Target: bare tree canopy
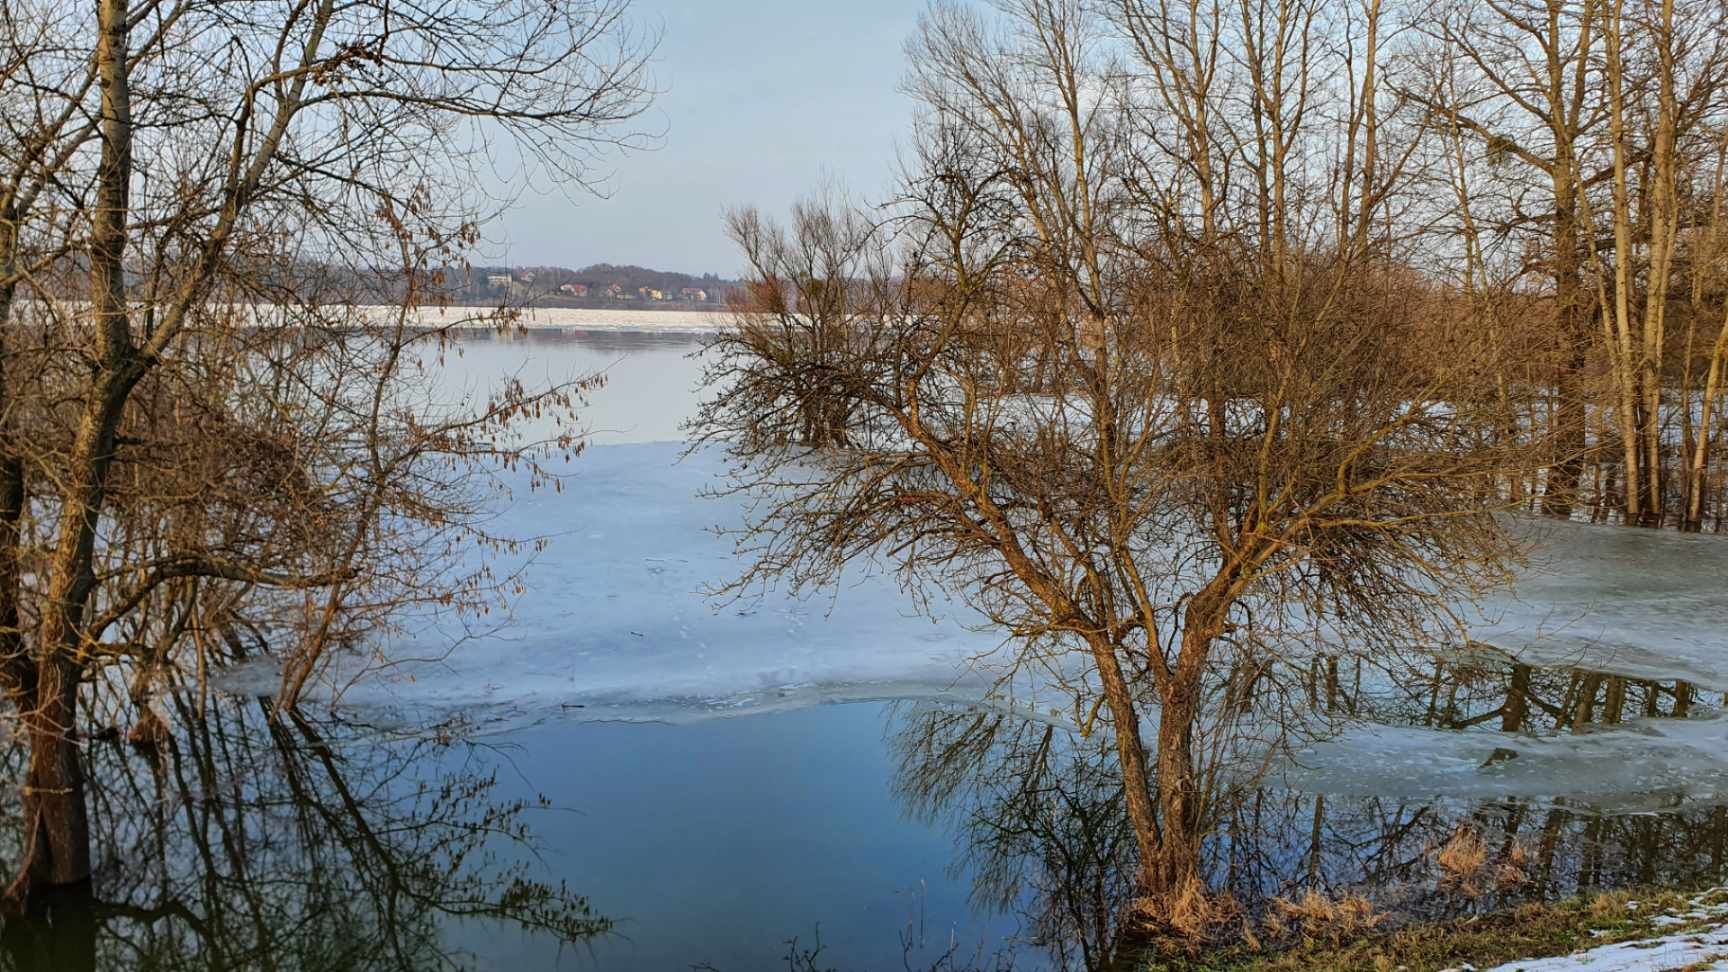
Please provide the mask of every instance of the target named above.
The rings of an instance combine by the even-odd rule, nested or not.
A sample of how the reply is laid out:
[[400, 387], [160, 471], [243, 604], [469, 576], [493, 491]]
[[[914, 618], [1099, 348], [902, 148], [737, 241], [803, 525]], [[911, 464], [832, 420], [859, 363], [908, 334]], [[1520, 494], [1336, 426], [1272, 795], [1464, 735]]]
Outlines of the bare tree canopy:
[[[977, 604], [1009, 637], [1009, 669], [1037, 668], [1074, 691], [1081, 725], [1109, 716], [1151, 918], [1195, 880], [1198, 846], [1243, 770], [1298, 732], [1344, 714], [1340, 659], [1394, 671], [1436, 647], [1464, 648], [1470, 602], [1508, 580], [1522, 553], [1507, 512], [1697, 528], [1723, 523], [1720, 449], [1728, 327], [1721, 273], [1728, 38], [1720, 4], [1594, 0], [1498, 4], [1204, 0], [937, 0], [908, 45], [907, 88], [924, 106], [896, 197], [867, 210], [824, 196], [795, 207], [787, 229], [748, 209], [728, 223], [754, 275], [735, 308], [737, 329], [716, 338], [696, 438], [728, 448], [754, 515], [737, 542], [751, 567], [735, 586], [833, 584], [844, 569], [887, 562], [920, 597], [937, 588]], [[1574, 684], [1581, 727], [1605, 682]], [[1609, 680], [1607, 710], [1624, 707], [1625, 680]]]
[[[508, 315], [415, 325], [414, 308], [439, 301], [440, 272], [479, 239], [479, 222], [511, 189], [492, 164], [504, 152], [578, 190], [602, 187], [609, 153], [645, 141], [637, 120], [650, 93], [644, 66], [654, 41], [632, 26], [624, 0], [406, 4], [385, 0], [250, 3], [98, 0], [85, 7], [20, 0], [0, 8], [0, 115], [9, 135], [0, 151], [0, 628], [0, 678], [29, 738], [24, 856], [9, 898], [23, 903], [39, 888], [81, 884], [90, 877], [89, 838], [75, 732], [80, 691], [128, 691], [144, 705], [158, 680], [263, 651], [283, 662], [279, 708], [291, 708], [323, 661], [406, 606], [482, 607], [502, 585], [469, 550], [513, 541], [488, 535], [479, 515], [495, 470], [580, 448], [572, 432], [541, 443], [512, 428], [521, 417], [572, 409], [586, 384], [503, 387], [475, 410], [435, 409], [423, 384], [455, 325], [508, 323]], [[403, 306], [383, 311], [353, 306], [355, 292], [402, 292]]]
[[[899, 197], [872, 218], [820, 199], [797, 208], [786, 231], [745, 210], [730, 225], [757, 277], [737, 310], [738, 328], [716, 339], [710, 398], [693, 426], [699, 438], [725, 444], [755, 508], [738, 546], [753, 566], [736, 589], [775, 579], [797, 586], [834, 583], [849, 565], [891, 562], [915, 593], [941, 589], [975, 603], [1011, 638], [1010, 667], [1040, 669], [1077, 692], [1084, 726], [1103, 712], [1112, 727], [1139, 858], [1139, 886], [1154, 903], [1187, 890], [1229, 778], [1220, 761], [1266, 760], [1266, 728], [1297, 727], [1316, 673], [1352, 655], [1389, 668], [1418, 650], [1461, 640], [1457, 610], [1505, 579], [1519, 552], [1497, 512], [1512, 505], [1501, 485], [1531, 459], [1528, 437], [1504, 437], [1525, 394], [1493, 395], [1495, 358], [1445, 281], [1425, 274], [1428, 241], [1397, 221], [1424, 204], [1423, 114], [1380, 95], [1371, 72], [1348, 73], [1362, 49], [1321, 50], [1313, 9], [1027, 0], [988, 16], [956, 4], [935, 5], [910, 47], [910, 87], [927, 105]], [[1384, 28], [1377, 10], [1334, 26], [1358, 42]], [[1311, 107], [1338, 84], [1346, 112]]]

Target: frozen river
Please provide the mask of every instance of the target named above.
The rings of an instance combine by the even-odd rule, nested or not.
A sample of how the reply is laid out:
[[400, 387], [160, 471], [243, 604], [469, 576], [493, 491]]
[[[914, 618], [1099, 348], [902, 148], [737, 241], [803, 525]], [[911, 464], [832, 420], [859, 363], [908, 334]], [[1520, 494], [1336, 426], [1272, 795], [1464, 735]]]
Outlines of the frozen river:
[[[476, 733], [505, 791], [545, 797], [553, 810], [536, 822], [544, 866], [621, 924], [588, 955], [563, 955], [569, 967], [749, 969], [783, 965], [787, 938], [817, 935], [840, 968], [899, 967], [903, 950], [936, 957], [955, 943], [991, 952], [1036, 938], [1037, 868], [988, 895], [977, 890], [1002, 864], [973, 840], [993, 803], [988, 758], [963, 768], [925, 767], [907, 740], [928, 740], [999, 712], [949, 718], [985, 696], [999, 643], [962, 604], [939, 605], [937, 620], [912, 614], [891, 578], [860, 572], [837, 593], [798, 600], [777, 592], [721, 604], [703, 593], [739, 570], [729, 542], [712, 531], [738, 520], [737, 501], [699, 496], [720, 470], [714, 454], [683, 455], [680, 426], [697, 401], [699, 335], [669, 331], [545, 329], [506, 339], [477, 332], [439, 378], [440, 394], [457, 404], [508, 373], [532, 383], [603, 371], [608, 379], [583, 412], [592, 446], [569, 466], [562, 491], [517, 489], [495, 528], [552, 541], [524, 569], [525, 592], [510, 611], [451, 647], [450, 632], [437, 626], [397, 636], [385, 650], [396, 657], [434, 657], [346, 687], [343, 708], [376, 725], [423, 724], [457, 717]], [[1500, 734], [1491, 720], [1465, 732], [1391, 725], [1363, 725], [1304, 754], [1292, 792], [1290, 835], [1270, 835], [1267, 860], [1314, 868], [1280, 843], [1320, 829], [1312, 794], [1332, 794], [1327, 825], [1345, 837], [1323, 866], [1374, 881], [1362, 838], [1415, 814], [1399, 839], [1422, 839], [1416, 823], [1492, 807], [1501, 825], [1516, 831], [1523, 807], [1579, 815], [1555, 830], [1556, 888], [1586, 881], [1585, 861], [1647, 871], [1649, 855], [1596, 826], [1592, 858], [1579, 837], [1594, 812], [1655, 811], [1695, 849], [1728, 797], [1728, 728], [1710, 704], [1728, 685], [1728, 541], [1585, 525], [1540, 525], [1536, 562], [1515, 594], [1486, 605], [1471, 634], [1560, 679], [1573, 667], [1635, 679], [1686, 680], [1700, 691], [1691, 720], [1635, 720], [1579, 735], [1542, 730]], [[451, 933], [492, 967], [541, 967], [551, 946], [532, 936], [501, 940], [481, 924]], [[1012, 768], [1018, 733], [1067, 732], [1011, 718], [980, 746]], [[920, 775], [950, 771], [966, 776], [943, 807], [930, 806]], [[268, 687], [269, 671], [238, 671], [224, 681], [231, 688]], [[1677, 874], [1698, 861], [1674, 856], [1659, 866]], [[1068, 744], [1081, 756], [1097, 748], [1075, 735]], [[1098, 788], [1081, 768], [1075, 786]]]

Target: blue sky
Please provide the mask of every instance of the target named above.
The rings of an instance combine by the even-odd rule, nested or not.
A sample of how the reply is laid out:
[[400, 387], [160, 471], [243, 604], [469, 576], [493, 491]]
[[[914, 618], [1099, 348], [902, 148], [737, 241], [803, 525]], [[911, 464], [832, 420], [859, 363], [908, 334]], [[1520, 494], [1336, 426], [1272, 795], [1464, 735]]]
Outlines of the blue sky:
[[925, 0], [632, 0], [635, 18], [663, 35], [652, 70], [659, 94], [646, 125], [666, 132], [659, 148], [616, 159], [606, 198], [572, 197], [543, 185], [528, 191], [486, 235], [496, 242], [485, 255], [513, 264], [579, 266], [598, 261], [639, 264], [688, 272], [735, 273], [741, 263], [723, 236], [720, 217], [728, 206], [752, 204], [780, 213], [798, 196], [833, 181], [866, 199], [881, 198], [894, 168], [897, 146], [905, 142], [914, 106], [900, 91], [903, 43], [913, 30]]

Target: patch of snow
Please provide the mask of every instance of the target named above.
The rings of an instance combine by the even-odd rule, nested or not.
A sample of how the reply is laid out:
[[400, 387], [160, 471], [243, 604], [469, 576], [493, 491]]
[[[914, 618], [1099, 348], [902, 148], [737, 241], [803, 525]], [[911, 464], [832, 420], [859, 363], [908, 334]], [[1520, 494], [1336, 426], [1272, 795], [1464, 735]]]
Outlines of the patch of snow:
[[[1728, 970], [1728, 924], [1718, 924], [1660, 936], [1594, 947], [1564, 956], [1515, 960], [1479, 972], [1663, 972], [1715, 970]], [[1693, 909], [1681, 916], [1659, 916], [1651, 922], [1660, 927], [1728, 917], [1728, 905], [1718, 902]], [[1477, 972], [1467, 963], [1446, 972]], [[1709, 897], [1720, 897], [1720, 891], [1694, 898], [1694, 905]]]

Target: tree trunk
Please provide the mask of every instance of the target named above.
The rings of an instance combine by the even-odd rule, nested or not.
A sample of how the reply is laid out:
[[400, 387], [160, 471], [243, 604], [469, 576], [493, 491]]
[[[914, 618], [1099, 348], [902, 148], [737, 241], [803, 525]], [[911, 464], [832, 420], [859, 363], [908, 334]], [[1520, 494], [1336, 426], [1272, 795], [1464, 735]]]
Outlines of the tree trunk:
[[91, 876], [91, 843], [84, 796], [84, 778], [75, 732], [79, 670], [66, 659], [54, 659], [39, 666], [36, 704], [23, 713], [24, 730], [31, 747], [22, 797], [24, 827], [22, 861], [9, 895], [16, 904], [28, 904], [46, 891], [84, 885]]
[[1597, 673], [1589, 673], [1584, 676], [1581, 690], [1578, 696], [1572, 722], [1571, 731], [1575, 733], [1582, 733], [1593, 720], [1596, 696], [1604, 680], [1604, 676]]
[[1528, 697], [1530, 690], [1531, 668], [1527, 665], [1514, 662], [1506, 700], [1502, 708], [1501, 732], [1517, 732], [1522, 730], [1528, 710]]
[[1146, 754], [1139, 728], [1139, 714], [1113, 645], [1101, 636], [1094, 636], [1089, 641], [1111, 716], [1123, 781], [1125, 805], [1140, 857], [1140, 885], [1144, 891], [1153, 891], [1153, 867], [1160, 854], [1161, 837], [1157, 815], [1152, 802], [1152, 785], [1148, 776]]
[[93, 972], [97, 967], [97, 919], [89, 886], [85, 884], [42, 895], [32, 906], [29, 913], [8, 918], [0, 928], [0, 950], [10, 961], [9, 968], [20, 970], [52, 970], [56, 972]]
[[1701, 530], [1707, 490], [1707, 478], [1709, 451], [1712, 429], [1711, 421], [1716, 400], [1721, 393], [1725, 359], [1728, 359], [1728, 312], [1725, 312], [1717, 337], [1712, 347], [1701, 405], [1697, 435], [1690, 461], [1687, 509], [1685, 513], [1684, 529], [1695, 532]]
[[1542, 501], [1542, 513], [1556, 518], [1569, 519], [1576, 505], [1587, 449], [1587, 409], [1582, 381], [1588, 362], [1586, 353], [1590, 313], [1582, 280], [1582, 250], [1579, 240], [1579, 218], [1571, 140], [1575, 132], [1557, 129], [1556, 156], [1550, 171], [1555, 200], [1552, 243], [1556, 315], [1556, 337], [1564, 354], [1554, 388], [1558, 399], [1552, 434], [1554, 457], [1547, 474]]
[[1182, 642], [1175, 667], [1162, 691], [1156, 759], [1162, 845], [1151, 877], [1153, 890], [1165, 893], [1177, 892], [1198, 877], [1204, 822], [1204, 799], [1195, 762], [1193, 745], [1194, 725], [1199, 714], [1202, 680], [1211, 648], [1223, 625], [1223, 611], [1214, 592], [1207, 590], [1190, 601], [1184, 620]]
[[132, 143], [128, 69], [128, 0], [99, 0], [96, 57], [102, 108], [97, 208], [91, 218], [89, 273], [99, 362], [88, 387], [67, 463], [67, 476], [61, 492], [59, 534], [45, 571], [44, 600], [34, 667], [34, 697], [23, 712], [24, 732], [31, 747], [23, 797], [24, 828], [23, 858], [8, 897], [26, 903], [43, 889], [83, 884], [91, 875], [90, 839], [79, 754], [74, 735], [78, 688], [84, 672], [84, 618], [96, 583], [94, 560], [98, 526], [107, 497], [106, 489], [124, 409], [145, 368], [133, 347], [124, 278]]
[[1608, 687], [1603, 707], [1602, 721], [1607, 724], [1613, 725], [1621, 722], [1625, 702], [1626, 688], [1626, 681], [1624, 677], [1614, 676], [1608, 680]]
[[1179, 688], [1168, 693], [1161, 706], [1157, 753], [1157, 778], [1163, 839], [1151, 873], [1151, 891], [1174, 894], [1199, 875], [1202, 801], [1193, 757], [1192, 730], [1197, 711], [1197, 693]]

